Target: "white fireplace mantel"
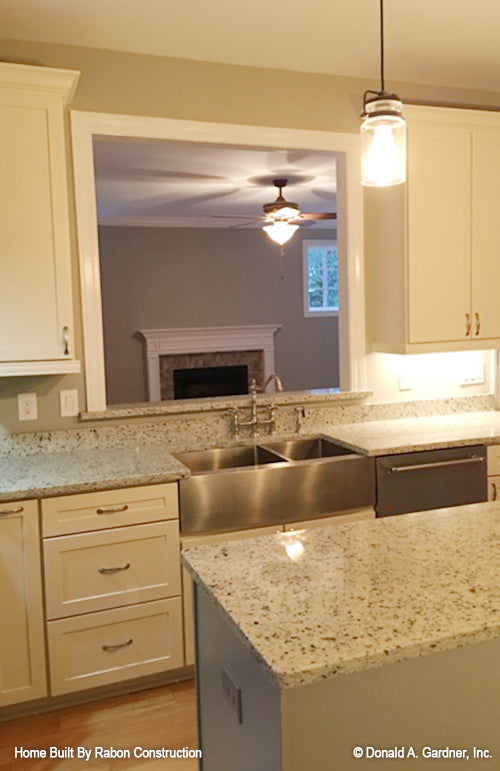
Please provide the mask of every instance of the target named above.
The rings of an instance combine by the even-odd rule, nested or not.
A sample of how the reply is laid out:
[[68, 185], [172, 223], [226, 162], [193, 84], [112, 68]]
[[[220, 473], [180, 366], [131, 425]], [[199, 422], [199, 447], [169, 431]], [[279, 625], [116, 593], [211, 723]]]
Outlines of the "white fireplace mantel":
[[160, 373], [160, 356], [179, 354], [202, 353], [210, 352], [262, 350], [263, 354], [265, 380], [275, 369], [275, 356], [274, 335], [282, 326], [281, 325], [256, 325], [189, 328], [150, 329], [138, 330], [145, 340], [146, 344], [147, 377], [148, 383], [148, 400], [155, 403], [161, 400]]

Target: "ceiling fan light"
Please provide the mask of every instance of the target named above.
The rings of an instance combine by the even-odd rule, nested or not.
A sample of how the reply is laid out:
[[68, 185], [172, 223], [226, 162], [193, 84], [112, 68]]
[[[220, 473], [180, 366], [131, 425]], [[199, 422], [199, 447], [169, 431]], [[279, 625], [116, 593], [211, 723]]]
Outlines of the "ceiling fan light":
[[362, 184], [366, 186], [379, 187], [391, 186], [403, 183], [406, 179], [406, 123], [402, 114], [403, 108], [402, 102], [391, 94], [392, 98], [382, 97], [368, 101], [365, 105], [361, 126], [361, 144]]
[[281, 246], [288, 242], [299, 227], [299, 225], [290, 223], [282, 220], [278, 220], [264, 226], [263, 229], [266, 233], [273, 241]]

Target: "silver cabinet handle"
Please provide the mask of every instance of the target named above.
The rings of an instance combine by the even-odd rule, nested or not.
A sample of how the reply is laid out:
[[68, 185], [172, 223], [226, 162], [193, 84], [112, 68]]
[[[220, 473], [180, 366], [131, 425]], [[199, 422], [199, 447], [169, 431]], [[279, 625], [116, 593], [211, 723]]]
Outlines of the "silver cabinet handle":
[[471, 332], [471, 317], [469, 313], [467, 313], [465, 314], [466, 320], [466, 327], [465, 336], [469, 336]]
[[491, 483], [492, 491], [492, 495], [491, 499], [492, 501], [496, 501], [497, 499], [497, 486], [495, 482], [493, 480]]
[[391, 467], [388, 469], [389, 473], [401, 473], [411, 471], [437, 468], [456, 465], [484, 463], [485, 459], [480, 456], [473, 456], [468, 458], [418, 464], [395, 467]]
[[101, 574], [112, 574], [129, 569], [132, 565], [128, 562], [121, 566], [107, 567], [99, 567], [98, 572]]
[[127, 647], [133, 643], [133, 638], [129, 638], [128, 640], [122, 642], [111, 644], [102, 644], [102, 650], [108, 652], [117, 650], [121, 648]]
[[480, 319], [479, 313], [475, 313], [475, 319], [476, 323], [475, 334], [479, 336], [481, 324]]
[[64, 355], [69, 355], [69, 329], [66, 325], [63, 328], [63, 343], [64, 349], [63, 351]]
[[0, 516], [5, 516], [22, 513], [24, 511], [24, 507], [22, 506], [18, 506], [20, 507], [15, 507], [13, 508], [0, 510]]
[[123, 512], [128, 510], [128, 505], [124, 504], [124, 505], [114, 507], [104, 508], [99, 508], [95, 511], [98, 515], [113, 514]]

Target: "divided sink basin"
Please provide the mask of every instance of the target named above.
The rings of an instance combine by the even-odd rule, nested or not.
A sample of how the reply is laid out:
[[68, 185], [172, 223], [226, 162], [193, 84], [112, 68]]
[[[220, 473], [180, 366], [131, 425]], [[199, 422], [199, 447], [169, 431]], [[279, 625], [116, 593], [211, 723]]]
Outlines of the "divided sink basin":
[[340, 455], [353, 455], [352, 451], [345, 448], [323, 437], [319, 437], [311, 439], [303, 439], [286, 441], [275, 443], [266, 443], [265, 448], [279, 454], [290, 460], [308, 460], [318, 458], [334, 457]]
[[323, 437], [308, 439], [264, 443], [252, 446], [179, 453], [174, 456], [191, 470], [191, 477], [179, 481], [181, 530], [183, 534], [197, 534], [246, 529], [327, 516], [337, 512], [375, 505], [375, 466], [373, 458], [355, 454]]
[[217, 449], [212, 449], [204, 451], [196, 451], [176, 454], [175, 457], [190, 469], [192, 473], [208, 472], [240, 468], [278, 462], [285, 460], [282, 456], [276, 454], [265, 447], [257, 445], [252, 447], [241, 447]]

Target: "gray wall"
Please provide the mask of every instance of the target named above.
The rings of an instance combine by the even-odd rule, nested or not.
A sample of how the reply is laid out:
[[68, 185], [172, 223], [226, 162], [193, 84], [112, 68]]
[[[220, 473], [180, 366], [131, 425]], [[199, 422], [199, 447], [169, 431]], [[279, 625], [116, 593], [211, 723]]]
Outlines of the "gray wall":
[[272, 323], [282, 324], [283, 328], [276, 336], [276, 368], [288, 390], [338, 386], [338, 318], [304, 318], [302, 294], [302, 238], [332, 238], [332, 231], [309, 229], [297, 234], [286, 248], [281, 279], [279, 249], [260, 230], [108, 227], [100, 227], [99, 232], [101, 262], [108, 404], [143, 401], [147, 398], [144, 371], [144, 344], [136, 335], [137, 329]]

